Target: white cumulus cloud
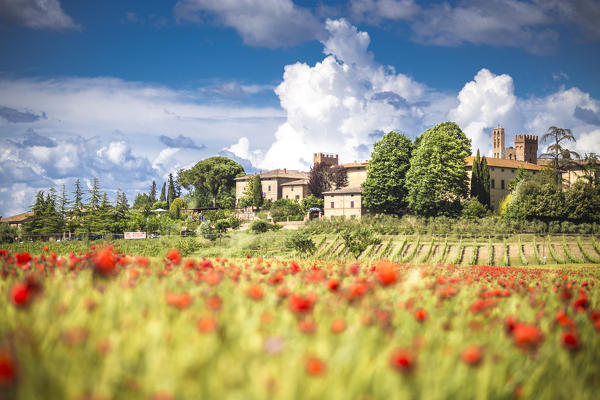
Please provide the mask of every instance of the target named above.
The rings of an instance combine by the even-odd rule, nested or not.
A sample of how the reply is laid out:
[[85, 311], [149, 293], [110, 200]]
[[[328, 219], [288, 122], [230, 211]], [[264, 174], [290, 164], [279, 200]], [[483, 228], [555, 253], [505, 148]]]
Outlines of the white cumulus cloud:
[[64, 12], [58, 0], [0, 0], [0, 18], [11, 23], [37, 29], [59, 30], [68, 29], [80, 29], [79, 25], [74, 23], [71, 17]]

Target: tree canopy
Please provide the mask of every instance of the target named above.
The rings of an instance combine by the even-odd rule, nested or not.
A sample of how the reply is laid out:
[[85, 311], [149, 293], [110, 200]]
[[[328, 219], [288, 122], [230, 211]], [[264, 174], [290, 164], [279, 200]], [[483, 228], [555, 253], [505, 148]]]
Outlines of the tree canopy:
[[411, 211], [416, 214], [424, 216], [435, 216], [439, 215], [454, 216], [460, 212], [462, 199], [466, 198], [469, 192], [469, 184], [468, 177], [465, 167], [465, 159], [471, 152], [471, 142], [457, 125], [452, 122], [444, 122], [424, 132], [410, 162], [410, 167], [406, 176], [406, 184], [408, 191], [408, 204]]
[[236, 162], [225, 157], [216, 156], [200, 161], [190, 169], [179, 171], [179, 176], [178, 180], [181, 185], [187, 189], [193, 186], [197, 189], [206, 189], [212, 197], [212, 203], [213, 207], [217, 207], [217, 197], [221, 188], [226, 189], [233, 188], [235, 184], [234, 178], [244, 175], [244, 170], [242, 166]]
[[405, 135], [392, 131], [385, 135], [382, 139], [374, 144], [374, 149], [371, 155], [371, 159], [367, 166], [367, 178], [363, 185], [363, 201], [369, 210], [382, 213], [400, 213], [407, 205], [407, 191], [405, 183], [406, 175], [410, 167], [410, 161], [412, 150], [412, 143]]
[[571, 130], [572, 129], [559, 128], [555, 126], [551, 126], [541, 139], [541, 143], [550, 142], [545, 152], [541, 154], [541, 158], [545, 158], [550, 159], [550, 166], [554, 172], [555, 185], [562, 182], [562, 171], [572, 167], [575, 159], [580, 159], [580, 154], [570, 150], [566, 146], [567, 142], [575, 142], [576, 140]]

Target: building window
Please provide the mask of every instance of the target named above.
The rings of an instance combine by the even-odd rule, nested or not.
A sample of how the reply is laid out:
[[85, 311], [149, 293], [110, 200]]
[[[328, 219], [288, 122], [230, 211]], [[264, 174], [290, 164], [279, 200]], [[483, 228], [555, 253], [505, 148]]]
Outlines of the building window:
[[504, 172], [504, 168], [503, 169], [502, 167], [501, 172]]
[[295, 190], [294, 189], [293, 185], [291, 188], [291, 191]]
[[494, 168], [492, 166], [491, 171], [494, 171]]
[[334, 202], [332, 201], [330, 204], [330, 208], [332, 208], [333, 210], [334, 206]]
[[495, 180], [493, 179], [491, 179], [491, 188], [494, 189], [495, 187]]
[[354, 201], [352, 201], [354, 200], [350, 201], [350, 208], [354, 208]]
[[288, 199], [288, 195], [286, 195], [286, 199]]
[[505, 181], [503, 180], [501, 180], [501, 188], [502, 190], [505, 189]]
[[510, 172], [515, 173], [515, 170], [513, 169], [510, 170], [512, 171]]
[[268, 192], [271, 192], [271, 185], [268, 185]]
[[295, 197], [296, 200], [299, 200], [300, 198], [299, 194], [298, 196], [297, 194]]

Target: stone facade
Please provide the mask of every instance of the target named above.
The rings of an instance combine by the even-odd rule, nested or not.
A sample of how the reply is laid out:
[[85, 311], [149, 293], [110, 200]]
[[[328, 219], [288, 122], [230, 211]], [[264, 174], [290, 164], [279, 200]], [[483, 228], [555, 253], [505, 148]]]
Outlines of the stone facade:
[[360, 218], [364, 212], [362, 201], [362, 187], [348, 187], [323, 193], [324, 197], [324, 217], [327, 218], [337, 217], [356, 218]]
[[[308, 177], [306, 172], [294, 170], [288, 170], [284, 168], [260, 173], [263, 196], [265, 201], [271, 200], [273, 202], [279, 199], [283, 198], [283, 186], [284, 184], [300, 180], [304, 180]], [[236, 185], [236, 205], [244, 195], [249, 178], [255, 175], [247, 175], [235, 179]]]
[[[490, 174], [490, 205], [493, 210], [498, 210], [500, 203], [505, 196], [509, 193], [508, 186], [511, 180], [515, 178], [518, 168], [521, 167], [533, 174], [538, 174], [544, 167], [535, 164], [519, 161], [494, 158], [486, 158]], [[466, 158], [466, 167], [468, 176], [470, 181], [472, 173], [472, 168], [474, 157], [471, 156]]]
[[348, 182], [347, 187], [360, 187], [366, 179], [367, 175], [367, 162], [356, 162], [354, 163], [349, 163], [341, 165], [345, 168], [347, 174]]
[[298, 180], [282, 184], [282, 198], [287, 199], [294, 199], [300, 201], [305, 197], [308, 196], [308, 182], [305, 178], [301, 180]]

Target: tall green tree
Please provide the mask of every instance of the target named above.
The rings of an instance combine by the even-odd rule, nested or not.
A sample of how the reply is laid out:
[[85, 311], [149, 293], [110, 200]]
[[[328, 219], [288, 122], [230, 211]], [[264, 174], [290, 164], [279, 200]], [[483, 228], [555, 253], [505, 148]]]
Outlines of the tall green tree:
[[262, 183], [260, 175], [256, 174], [252, 180], [252, 203], [255, 208], [258, 209], [263, 205], [264, 198], [263, 197]]
[[491, 204], [490, 193], [491, 183], [490, 172], [486, 157], [483, 155], [480, 167], [480, 176], [482, 187], [481, 185], [482, 191], [478, 197], [480, 202], [489, 209]]
[[227, 190], [231, 190], [235, 188], [235, 178], [244, 174], [244, 170], [242, 166], [236, 162], [225, 157], [216, 156], [200, 161], [194, 166], [188, 170], [180, 170], [178, 179], [179, 183], [188, 190], [192, 186], [198, 189], [206, 189], [212, 197], [212, 203], [213, 207], [217, 207], [217, 198], [220, 192]]
[[489, 207], [490, 203], [490, 184], [489, 169], [485, 157], [481, 158], [479, 148], [474, 159], [472, 167], [472, 172], [470, 186], [470, 193], [472, 198], [476, 198], [480, 204]]
[[374, 143], [370, 161], [367, 166], [367, 178], [363, 184], [363, 192], [362, 197], [366, 207], [371, 211], [382, 213], [398, 214], [407, 207], [406, 175], [410, 167], [410, 160], [412, 152], [412, 141], [404, 135], [390, 130], [380, 141]]
[[600, 166], [597, 154], [595, 153], [590, 153], [585, 155], [584, 159], [585, 167], [585, 171], [586, 177], [590, 183], [596, 187], [600, 187]]
[[166, 196], [166, 182], [163, 182], [163, 184], [161, 190], [160, 197], [160, 201], [163, 202], [167, 201]]
[[439, 215], [452, 216], [458, 215], [461, 210], [461, 201], [469, 195], [469, 182], [465, 167], [465, 159], [471, 152], [471, 142], [462, 131], [457, 124], [450, 122], [444, 122], [424, 132], [419, 145], [410, 161], [410, 167], [406, 176], [406, 184], [408, 191], [408, 204], [411, 211], [415, 214], [423, 216], [435, 216]]
[[81, 186], [80, 180], [78, 177], [75, 182], [75, 191], [73, 192], [74, 196], [73, 206], [73, 210], [81, 210], [83, 207], [83, 192]]
[[551, 126], [546, 133], [542, 136], [541, 141], [543, 143], [550, 142], [546, 149], [546, 152], [541, 154], [540, 158], [546, 158], [550, 160], [550, 167], [554, 172], [554, 179], [556, 184], [562, 183], [562, 171], [567, 170], [573, 167], [575, 159], [579, 159], [580, 155], [574, 151], [569, 150], [566, 146], [568, 142], [576, 142], [576, 140], [571, 130], [572, 129], [559, 128], [555, 126]]
[[90, 209], [95, 209], [99, 207], [101, 201], [100, 186], [99, 179], [96, 177], [93, 178], [92, 186], [88, 191], [89, 194], [87, 206]]
[[168, 183], [167, 200], [167, 201], [169, 208], [173, 200], [177, 197], [175, 192], [175, 188], [172, 173], [169, 173]]
[[152, 183], [149, 195], [150, 201], [153, 205], [157, 200], [157, 188], [155, 180], [153, 180]]

